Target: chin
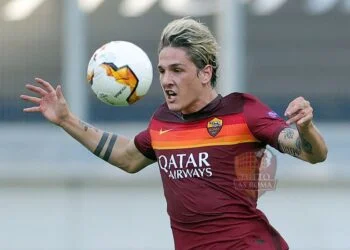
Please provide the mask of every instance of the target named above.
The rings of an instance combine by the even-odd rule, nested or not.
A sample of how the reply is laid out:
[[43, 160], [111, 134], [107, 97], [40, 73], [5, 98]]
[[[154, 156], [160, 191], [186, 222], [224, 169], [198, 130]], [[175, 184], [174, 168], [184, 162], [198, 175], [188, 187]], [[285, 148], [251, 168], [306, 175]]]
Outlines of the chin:
[[167, 103], [168, 108], [170, 111], [177, 112], [181, 111], [181, 110], [180, 106], [173, 103]]

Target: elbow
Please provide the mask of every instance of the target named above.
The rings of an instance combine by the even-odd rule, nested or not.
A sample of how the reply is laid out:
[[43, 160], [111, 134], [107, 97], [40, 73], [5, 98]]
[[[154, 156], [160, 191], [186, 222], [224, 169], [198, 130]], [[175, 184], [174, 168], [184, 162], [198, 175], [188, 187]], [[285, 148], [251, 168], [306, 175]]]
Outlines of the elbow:
[[139, 172], [139, 169], [138, 169], [130, 164], [128, 165], [123, 165], [119, 164], [111, 163], [111, 165], [117, 168], [118, 168], [123, 171], [127, 173], [132, 174]]
[[308, 162], [312, 164], [315, 164], [319, 163], [324, 162], [326, 158], [318, 158], [316, 159], [315, 157], [314, 159], [310, 159]]
[[326, 147], [325, 150], [320, 154], [316, 157], [311, 157], [313, 158], [309, 159], [309, 163], [314, 164], [320, 163], [325, 161], [327, 158], [328, 153], [328, 149]]
[[130, 165], [128, 166], [127, 166], [121, 169], [130, 174], [134, 174], [139, 172], [141, 170], [135, 166]]
[[325, 147], [320, 157], [320, 161], [318, 162], [323, 162], [327, 159], [328, 153], [328, 149], [329, 148]]
[[126, 173], [133, 174], [138, 173], [140, 171], [137, 169], [132, 168], [125, 171], [128, 172]]

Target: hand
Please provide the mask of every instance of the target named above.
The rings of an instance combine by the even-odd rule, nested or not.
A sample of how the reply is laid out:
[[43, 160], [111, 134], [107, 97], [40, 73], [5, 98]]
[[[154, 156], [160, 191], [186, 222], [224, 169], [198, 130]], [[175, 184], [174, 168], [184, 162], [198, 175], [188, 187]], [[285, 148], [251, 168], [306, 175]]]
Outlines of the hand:
[[287, 124], [289, 125], [294, 123], [296, 124], [298, 128], [305, 128], [311, 125], [313, 117], [313, 109], [310, 105], [310, 102], [306, 100], [302, 97], [299, 97], [290, 102], [286, 110], [284, 116], [288, 117]]
[[50, 83], [43, 80], [39, 78], [35, 78], [35, 81], [41, 85], [40, 87], [35, 86], [31, 84], [27, 84], [26, 87], [29, 90], [39, 95], [40, 97], [31, 96], [27, 95], [20, 95], [21, 99], [35, 104], [39, 106], [37, 106], [26, 108], [22, 111], [27, 112], [41, 112], [44, 117], [51, 122], [59, 126], [64, 120], [68, 118], [70, 112], [67, 104], [62, 92], [61, 86], [59, 85], [54, 89]]

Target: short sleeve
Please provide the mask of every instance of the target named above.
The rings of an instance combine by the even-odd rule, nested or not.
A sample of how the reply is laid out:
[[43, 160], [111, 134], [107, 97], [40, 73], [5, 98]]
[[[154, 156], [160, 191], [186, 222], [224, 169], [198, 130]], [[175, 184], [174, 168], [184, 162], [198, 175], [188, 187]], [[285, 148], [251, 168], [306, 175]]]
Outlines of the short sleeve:
[[244, 108], [243, 112], [248, 126], [250, 130], [257, 139], [264, 143], [268, 144], [273, 147], [279, 150], [278, 147], [278, 137], [281, 131], [285, 128], [289, 127], [283, 119], [279, 115], [266, 105], [252, 95], [244, 94], [245, 99]]
[[148, 129], [146, 129], [135, 136], [134, 141], [136, 148], [146, 157], [152, 160], [157, 160], [155, 153], [152, 147], [150, 134]]

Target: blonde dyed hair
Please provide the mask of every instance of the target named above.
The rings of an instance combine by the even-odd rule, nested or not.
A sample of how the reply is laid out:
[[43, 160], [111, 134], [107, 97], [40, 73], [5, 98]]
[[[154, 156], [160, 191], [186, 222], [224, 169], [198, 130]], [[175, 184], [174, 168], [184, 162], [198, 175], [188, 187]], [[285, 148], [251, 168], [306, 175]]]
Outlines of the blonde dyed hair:
[[207, 26], [193, 19], [187, 17], [172, 21], [165, 27], [162, 33], [158, 49], [158, 54], [164, 47], [171, 47], [184, 48], [187, 52], [190, 59], [196, 66], [199, 70], [203, 69], [207, 65], [211, 65], [213, 69], [213, 73], [211, 79], [211, 86], [214, 87], [216, 86], [218, 64], [217, 60], [218, 46], [217, 42]]

